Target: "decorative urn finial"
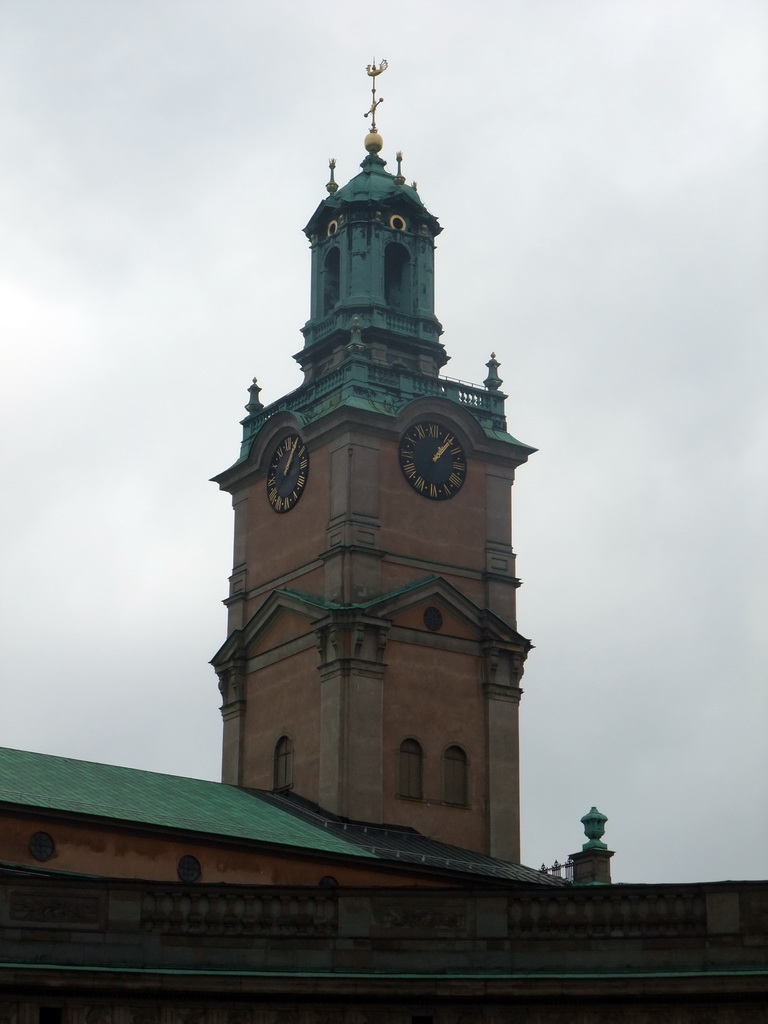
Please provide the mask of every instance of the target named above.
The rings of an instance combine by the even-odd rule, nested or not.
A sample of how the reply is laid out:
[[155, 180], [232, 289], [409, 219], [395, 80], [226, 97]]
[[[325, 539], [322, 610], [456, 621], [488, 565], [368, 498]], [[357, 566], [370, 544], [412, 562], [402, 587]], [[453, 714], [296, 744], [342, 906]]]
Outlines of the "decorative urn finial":
[[496, 354], [492, 351], [490, 359], [486, 364], [489, 372], [483, 383], [486, 389], [495, 391], [499, 389], [503, 381], [498, 375], [497, 371], [500, 364], [496, 359]]
[[609, 818], [603, 814], [593, 805], [588, 813], [580, 819], [584, 827], [584, 831], [589, 841], [582, 846], [582, 850], [599, 849], [607, 849], [607, 845], [601, 841], [602, 837], [605, 832], [604, 826]]
[[249, 400], [245, 407], [246, 410], [250, 413], [257, 412], [264, 408], [263, 404], [260, 400], [260, 396], [261, 388], [257, 385], [257, 377], [253, 377], [252, 383], [248, 389], [249, 393]]

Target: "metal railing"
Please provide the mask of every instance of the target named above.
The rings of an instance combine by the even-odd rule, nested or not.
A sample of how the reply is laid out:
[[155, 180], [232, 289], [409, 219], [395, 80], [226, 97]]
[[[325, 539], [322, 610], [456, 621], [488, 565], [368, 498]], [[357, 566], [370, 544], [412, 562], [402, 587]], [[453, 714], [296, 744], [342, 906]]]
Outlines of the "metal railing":
[[266, 421], [279, 412], [292, 411], [307, 422], [322, 414], [330, 396], [336, 395], [341, 403], [353, 397], [357, 400], [368, 400], [390, 406], [393, 411], [417, 397], [431, 396], [442, 397], [470, 409], [484, 430], [500, 433], [506, 433], [504, 409], [505, 395], [501, 392], [447, 377], [426, 375], [410, 368], [375, 365], [364, 358], [351, 356], [318, 379], [310, 381], [271, 405], [253, 408], [241, 423], [244, 428], [240, 459], [246, 458], [252, 440]]
[[540, 872], [546, 875], [563, 879], [569, 882], [573, 882], [574, 869], [573, 860], [570, 858], [564, 863], [560, 863], [556, 860], [552, 865], [548, 867], [544, 864], [541, 865]]

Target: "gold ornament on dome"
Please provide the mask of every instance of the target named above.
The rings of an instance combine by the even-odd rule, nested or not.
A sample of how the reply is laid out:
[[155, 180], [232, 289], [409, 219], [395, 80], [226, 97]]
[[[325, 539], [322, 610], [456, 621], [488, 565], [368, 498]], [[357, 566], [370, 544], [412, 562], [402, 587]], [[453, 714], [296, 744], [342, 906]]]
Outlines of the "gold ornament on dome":
[[383, 142], [377, 132], [376, 121], [376, 112], [378, 105], [384, 101], [376, 98], [376, 78], [388, 68], [388, 61], [383, 59], [377, 67], [374, 57], [374, 62], [366, 67], [367, 74], [372, 80], [372, 101], [369, 110], [365, 112], [364, 117], [371, 117], [371, 130], [365, 141], [365, 147], [368, 152], [379, 152], [383, 146]]

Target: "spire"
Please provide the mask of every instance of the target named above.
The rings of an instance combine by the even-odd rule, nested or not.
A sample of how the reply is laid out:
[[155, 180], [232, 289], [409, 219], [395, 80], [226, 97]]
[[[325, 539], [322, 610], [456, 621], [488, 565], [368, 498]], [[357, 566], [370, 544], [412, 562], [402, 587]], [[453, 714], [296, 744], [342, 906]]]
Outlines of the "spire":
[[387, 60], [374, 61], [366, 67], [371, 89], [370, 105], [364, 115], [371, 129], [364, 141], [365, 154], [357, 174], [344, 184], [336, 183], [334, 159], [329, 162], [330, 176], [324, 197], [304, 229], [312, 248], [310, 316], [303, 329], [305, 345], [297, 357], [308, 382], [343, 360], [363, 352], [380, 365], [405, 366], [428, 376], [436, 376], [448, 358], [440, 339], [442, 328], [434, 313], [434, 240], [442, 228], [402, 173], [402, 152], [397, 153], [397, 174], [390, 173], [382, 156], [383, 140], [377, 129], [378, 108], [383, 101], [378, 91], [378, 78], [388, 67]]
[[[403, 170], [403, 153], [396, 153], [396, 173], [390, 173], [380, 154], [383, 143], [375, 119], [381, 103], [377, 79], [388, 67], [387, 60], [367, 65], [366, 72], [371, 81], [371, 104], [364, 117], [372, 119], [359, 172], [343, 184], [336, 181], [336, 159], [328, 160], [330, 175], [324, 189], [326, 193], [303, 229], [311, 248], [311, 281], [309, 317], [302, 328], [304, 347], [294, 355], [304, 373], [304, 381], [280, 408], [299, 411], [302, 423], [312, 422], [344, 403], [394, 413], [401, 406], [425, 394], [467, 404], [467, 385], [438, 378], [449, 357], [441, 340], [442, 328], [434, 309], [434, 264], [435, 240], [442, 230], [439, 220], [427, 209], [413, 182], [407, 185]], [[489, 437], [518, 444], [521, 451], [533, 451], [507, 435], [498, 359], [491, 353], [484, 389], [472, 389], [472, 413]], [[261, 403], [259, 384], [254, 379], [246, 406], [240, 462], [248, 458], [252, 442], [271, 414]]]

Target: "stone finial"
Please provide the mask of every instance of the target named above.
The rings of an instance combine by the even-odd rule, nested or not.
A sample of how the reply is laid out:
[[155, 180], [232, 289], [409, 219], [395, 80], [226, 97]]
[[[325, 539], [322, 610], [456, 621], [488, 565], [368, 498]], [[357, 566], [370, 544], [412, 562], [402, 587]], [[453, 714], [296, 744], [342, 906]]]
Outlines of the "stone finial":
[[609, 819], [593, 806], [588, 813], [581, 818], [587, 840], [580, 851], [571, 855], [573, 866], [573, 881], [577, 884], [611, 884], [610, 862], [613, 854], [601, 840], [604, 833], [604, 824]]
[[484, 381], [484, 386], [489, 390], [498, 390], [503, 382], [499, 376], [497, 371], [500, 364], [496, 359], [496, 355], [492, 351], [490, 359], [486, 364], [488, 371], [488, 375]]
[[584, 827], [584, 831], [589, 841], [582, 846], [582, 850], [597, 849], [608, 849], [607, 845], [601, 841], [602, 837], [605, 832], [604, 826], [608, 819], [605, 815], [598, 811], [594, 804], [588, 813], [580, 819]]
[[248, 389], [249, 393], [249, 400], [245, 407], [246, 410], [250, 413], [254, 413], [259, 411], [264, 408], [264, 407], [259, 398], [261, 390], [257, 383], [257, 378], [253, 377], [252, 383]]

